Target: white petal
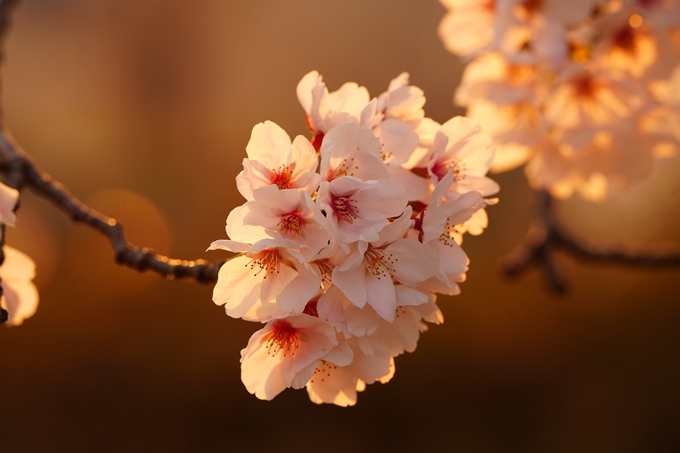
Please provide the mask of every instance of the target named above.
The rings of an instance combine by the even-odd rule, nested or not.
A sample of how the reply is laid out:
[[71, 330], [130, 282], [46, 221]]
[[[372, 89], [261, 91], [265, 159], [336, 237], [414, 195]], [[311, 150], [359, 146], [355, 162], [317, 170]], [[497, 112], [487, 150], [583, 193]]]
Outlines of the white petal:
[[291, 141], [289, 135], [279, 126], [275, 123], [267, 120], [266, 122], [257, 124], [252, 131], [250, 140], [247, 145], [246, 149], [249, 159], [260, 162], [267, 170], [277, 170], [283, 165], [289, 163], [291, 158]]

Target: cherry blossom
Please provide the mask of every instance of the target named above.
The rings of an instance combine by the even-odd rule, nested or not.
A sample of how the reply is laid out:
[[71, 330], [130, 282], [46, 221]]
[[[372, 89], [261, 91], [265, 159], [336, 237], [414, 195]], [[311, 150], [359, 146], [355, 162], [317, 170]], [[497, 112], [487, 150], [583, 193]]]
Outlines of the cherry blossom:
[[255, 125], [236, 185], [247, 201], [228, 213], [226, 231], [229, 238], [213, 242], [208, 250], [222, 250], [236, 254], [221, 267], [212, 300], [233, 317], [267, 324], [252, 336], [242, 354], [242, 379], [247, 390], [261, 399], [271, 399], [286, 388], [306, 388], [312, 402], [350, 406], [356, 403], [358, 393], [374, 382], [388, 382], [395, 373], [395, 357], [414, 348], [427, 323], [442, 323], [435, 293], [458, 294], [470, 261], [460, 246], [464, 233], [481, 234], [488, 220], [484, 208], [496, 200], [482, 198], [497, 193], [498, 185], [485, 176], [495, 152], [490, 139], [473, 121], [459, 117], [440, 124], [425, 116], [423, 91], [409, 84], [409, 75], [403, 72], [389, 83], [387, 90], [371, 100], [365, 88], [351, 82], [330, 93], [317, 72], [313, 71], [303, 77], [296, 91], [312, 136], [310, 141], [301, 136], [293, 140], [272, 121]]
[[[476, 57], [466, 68], [461, 85], [456, 92], [455, 101], [468, 108], [468, 116], [492, 137], [497, 151], [491, 166], [492, 171], [504, 171], [523, 165], [532, 188], [548, 190], [554, 197], [565, 198], [577, 193], [589, 201], [604, 201], [612, 191], [620, 190], [647, 175], [654, 159], [670, 157], [675, 154], [679, 143], [680, 110], [671, 93], [677, 92], [672, 81], [675, 68], [679, 66], [677, 47], [677, 31], [680, 24], [680, 10], [676, 2], [595, 0], [564, 2], [557, 0], [497, 0], [492, 15], [478, 18], [469, 28], [493, 23], [493, 41], [485, 43], [486, 54], [471, 53]], [[456, 16], [458, 21], [468, 16], [467, 10], [453, 7], [441, 24], [443, 42], [451, 51], [450, 40], [457, 32], [444, 26]], [[480, 226], [485, 220], [481, 210], [472, 215]], [[437, 167], [430, 161], [428, 171], [437, 174]]]
[[281, 189], [298, 188], [304, 190], [312, 191], [318, 183], [318, 176], [315, 172], [318, 165], [315, 151], [308, 140], [301, 136], [296, 137], [292, 144], [290, 138], [286, 132], [273, 122], [268, 121], [259, 124], [254, 127], [246, 149], [248, 157], [243, 163], [244, 169], [236, 178], [237, 186], [241, 194], [248, 200], [252, 198], [253, 190], [263, 186], [273, 185]]
[[[252, 335], [246, 348], [241, 351], [242, 379], [248, 391], [261, 399], [270, 400], [286, 388], [292, 386], [296, 375], [306, 369], [309, 375], [309, 366], [317, 363], [338, 343], [334, 329], [328, 323], [308, 315], [299, 315], [271, 321], [263, 328]], [[303, 387], [311, 376], [306, 376], [302, 385]], [[311, 369], [312, 374], [316, 366]]]
[[361, 240], [370, 242], [378, 239], [378, 232], [389, 224], [389, 218], [398, 216], [402, 213], [407, 203], [404, 193], [404, 188], [399, 182], [386, 179], [363, 181], [355, 177], [343, 176], [332, 181], [322, 183], [318, 197], [319, 205], [327, 214], [329, 228], [338, 238], [347, 243]]

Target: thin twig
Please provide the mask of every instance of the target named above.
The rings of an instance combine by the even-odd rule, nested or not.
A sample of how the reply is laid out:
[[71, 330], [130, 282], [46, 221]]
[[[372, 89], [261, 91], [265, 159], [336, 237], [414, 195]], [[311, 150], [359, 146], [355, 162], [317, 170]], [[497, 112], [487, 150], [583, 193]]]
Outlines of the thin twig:
[[47, 174], [40, 171], [28, 157], [18, 152], [14, 160], [20, 164], [25, 185], [38, 195], [54, 204], [68, 214], [73, 221], [84, 223], [108, 237], [114, 251], [114, 259], [118, 263], [139, 271], [149, 270], [168, 278], [190, 278], [201, 283], [207, 283], [216, 282], [219, 270], [226, 260], [210, 262], [205, 260], [190, 261], [174, 259], [161, 255], [146, 247], [135, 247], [128, 243], [124, 235], [122, 225], [114, 219], [97, 212], [86, 205], [74, 196], [60, 183], [54, 180]]
[[549, 289], [558, 294], [565, 294], [567, 286], [555, 261], [555, 250], [560, 250], [580, 260], [633, 267], [657, 268], [662, 267], [680, 267], [680, 249], [657, 246], [635, 247], [631, 245], [600, 246], [590, 243], [567, 232], [558, 222], [553, 207], [554, 200], [546, 191], [537, 192], [535, 220], [527, 235], [525, 243], [501, 259], [501, 265], [506, 276], [517, 276], [534, 264], [544, 269]]

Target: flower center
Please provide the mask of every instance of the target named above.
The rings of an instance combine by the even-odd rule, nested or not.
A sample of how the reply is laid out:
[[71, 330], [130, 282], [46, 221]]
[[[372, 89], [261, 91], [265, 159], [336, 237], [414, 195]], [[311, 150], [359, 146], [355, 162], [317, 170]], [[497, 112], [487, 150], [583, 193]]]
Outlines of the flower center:
[[294, 238], [299, 237], [304, 227], [305, 227], [306, 221], [299, 212], [295, 211], [295, 212], [288, 213], [281, 216], [278, 225], [283, 235], [288, 238]]
[[328, 259], [323, 259], [315, 261], [318, 267], [322, 277], [322, 281], [331, 282], [333, 266]]
[[440, 181], [444, 178], [451, 168], [455, 166], [453, 173], [454, 181], [460, 181], [461, 179], [465, 179], [465, 164], [461, 161], [454, 157], [447, 160], [439, 160], [435, 162], [432, 168], [432, 173], [436, 176], [438, 181]]
[[331, 193], [331, 206], [336, 217], [337, 218], [350, 224], [358, 217], [359, 211], [355, 205], [356, 200], [350, 199], [351, 195], [337, 196]]
[[292, 176], [295, 163], [291, 163], [290, 165], [283, 165], [277, 170], [272, 169], [270, 172], [270, 179], [271, 183], [277, 186], [280, 190], [288, 189], [292, 189]]
[[389, 278], [395, 270], [392, 266], [398, 259], [393, 257], [392, 253], [386, 253], [383, 249], [375, 248], [370, 245], [364, 255], [364, 264], [369, 271], [379, 279], [383, 278]]
[[524, 0], [521, 5], [524, 10], [529, 17], [537, 13], [543, 6], [543, 0]]
[[584, 100], [590, 100], [594, 99], [596, 91], [600, 88], [599, 84], [588, 75], [584, 75], [577, 78], [572, 82], [576, 95]]
[[253, 270], [257, 269], [254, 275], [256, 276], [265, 271], [264, 279], [266, 279], [268, 274], [279, 273], [279, 263], [280, 257], [277, 249], [266, 249], [252, 256], [252, 261], [245, 266], [249, 266]]
[[614, 34], [613, 39], [614, 45], [621, 50], [631, 54], [635, 54], [636, 46], [636, 38], [634, 29], [627, 24], [622, 27]]
[[354, 164], [354, 158], [350, 158], [349, 160], [345, 158], [337, 167], [333, 169], [329, 169], [326, 176], [326, 181], [330, 182], [335, 179], [342, 176], [354, 176], [353, 170], [358, 170], [358, 166]]
[[301, 333], [287, 321], [283, 320], [280, 320], [273, 324], [273, 329], [266, 338], [266, 346], [269, 355], [274, 356], [283, 350], [283, 356], [285, 357], [289, 352], [294, 355], [299, 346]]

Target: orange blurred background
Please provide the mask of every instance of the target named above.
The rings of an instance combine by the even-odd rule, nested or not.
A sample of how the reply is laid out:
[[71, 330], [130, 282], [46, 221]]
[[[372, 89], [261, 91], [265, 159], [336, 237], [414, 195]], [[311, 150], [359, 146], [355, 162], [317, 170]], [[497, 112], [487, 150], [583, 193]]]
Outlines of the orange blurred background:
[[[490, 226], [482, 236], [464, 240], [472, 264], [460, 297], [439, 299], [446, 322], [422, 335], [417, 352], [396, 358], [397, 372], [391, 383], [370, 385], [353, 409], [310, 404], [305, 391], [288, 390], [269, 403], [250, 396], [240, 382], [239, 353], [258, 325], [228, 318], [211, 300], [211, 287], [139, 273], [114, 265], [108, 241], [93, 230], [71, 223], [60, 211], [30, 193], [23, 194], [17, 228], [7, 230], [8, 243], [35, 258], [41, 301], [37, 314], [19, 327], [0, 330], [0, 451], [5, 452], [66, 451], [303, 451], [615, 452], [670, 451], [680, 447], [680, 274], [679, 270], [636, 270], [579, 263], [565, 257], [560, 262], [572, 285], [568, 296], [559, 300], [544, 291], [541, 275], [534, 270], [512, 282], [500, 276], [496, 260], [521, 242], [529, 223], [531, 193], [521, 170], [493, 176], [501, 185], [500, 204], [489, 209]], [[121, 220], [130, 241], [176, 258], [223, 258], [220, 252], [203, 252], [212, 240], [225, 238], [224, 223], [229, 211], [243, 202], [234, 185], [253, 125], [264, 120], [274, 120], [293, 136], [308, 133], [294, 90], [299, 79], [311, 69], [319, 70], [331, 91], [346, 81], [356, 81], [376, 96], [403, 70], [426, 92], [426, 114], [441, 122], [463, 112], [450, 101], [464, 66], [444, 50], [435, 32], [445, 9], [435, 0], [243, 1], [219, 0], [23, 0], [16, 12], [1, 76], [6, 120], [16, 138], [41, 167], [95, 209]], [[593, 240], [680, 243], [680, 163], [678, 158], [658, 163], [648, 180], [598, 206], [574, 198], [559, 205], [560, 216], [571, 230]]]

